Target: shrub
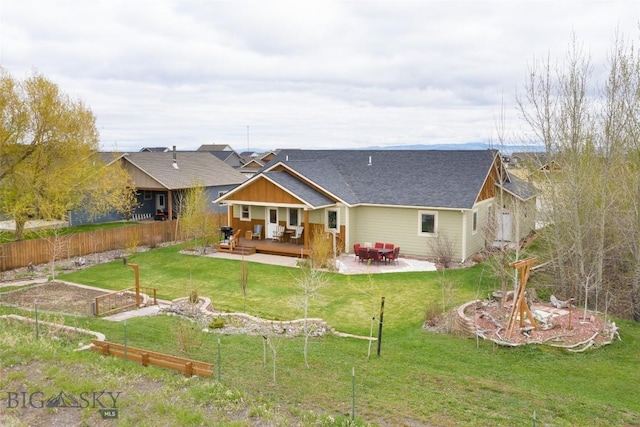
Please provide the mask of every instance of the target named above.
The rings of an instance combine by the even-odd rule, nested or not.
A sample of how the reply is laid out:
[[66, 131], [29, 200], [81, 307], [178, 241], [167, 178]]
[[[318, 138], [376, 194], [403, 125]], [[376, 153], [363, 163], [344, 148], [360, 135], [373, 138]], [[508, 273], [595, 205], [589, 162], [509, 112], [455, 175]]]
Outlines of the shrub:
[[219, 317], [214, 319], [209, 323], [209, 328], [214, 329], [220, 329], [224, 328], [225, 324], [225, 320], [223, 318]]

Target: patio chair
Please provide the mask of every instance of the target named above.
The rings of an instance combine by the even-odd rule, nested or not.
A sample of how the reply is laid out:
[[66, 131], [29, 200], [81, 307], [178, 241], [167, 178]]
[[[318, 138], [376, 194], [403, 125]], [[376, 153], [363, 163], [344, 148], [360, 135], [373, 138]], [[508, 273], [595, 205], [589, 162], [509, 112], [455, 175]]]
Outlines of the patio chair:
[[255, 224], [254, 227], [253, 231], [251, 235], [251, 239], [254, 240], [254, 239], [261, 240], [262, 235], [262, 231], [263, 225], [261, 224]]
[[389, 249], [394, 249], [394, 244], [390, 243], [385, 243], [384, 246], [384, 248]]
[[375, 242], [375, 246], [373, 247], [378, 248], [384, 248], [384, 243], [380, 242]]
[[382, 260], [383, 262], [383, 257], [381, 253], [379, 252], [377, 248], [372, 248], [368, 250], [368, 256], [371, 261], [379, 264]]
[[283, 226], [276, 226], [276, 228], [272, 235], [273, 241], [283, 242], [284, 236], [285, 227]]
[[393, 250], [393, 252], [387, 253], [385, 257], [390, 263], [394, 263], [399, 264], [398, 259], [400, 247], [394, 247]]
[[369, 254], [368, 249], [364, 247], [360, 247], [358, 250], [357, 254], [359, 262], [367, 262], [369, 258]]
[[359, 250], [361, 246], [359, 243], [355, 243], [353, 246], [353, 252], [355, 256], [357, 262], [359, 255]]
[[304, 230], [304, 227], [302, 226], [297, 226], [295, 230], [295, 233], [290, 237], [290, 241], [294, 241], [294, 239], [296, 243], [299, 244]]

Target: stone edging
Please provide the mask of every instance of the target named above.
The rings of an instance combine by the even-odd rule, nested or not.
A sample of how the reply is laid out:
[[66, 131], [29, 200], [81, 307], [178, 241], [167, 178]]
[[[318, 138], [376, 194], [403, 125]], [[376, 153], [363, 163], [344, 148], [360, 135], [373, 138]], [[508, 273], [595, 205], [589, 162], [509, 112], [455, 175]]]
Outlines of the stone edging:
[[[233, 326], [221, 328], [220, 333], [241, 333], [257, 335], [270, 335], [274, 334], [282, 335], [286, 335], [290, 337], [302, 335], [305, 323], [305, 319], [297, 319], [286, 321], [267, 320], [241, 312], [217, 312], [212, 307], [210, 298], [204, 297], [198, 297], [203, 302], [199, 308], [199, 313], [211, 319], [219, 318], [239, 320], [244, 325], [241, 329]], [[328, 333], [339, 337], [360, 339], [364, 340], [377, 341], [377, 337], [368, 337], [345, 333], [337, 331], [320, 318], [307, 318], [306, 321], [308, 327], [314, 328], [314, 331], [309, 335], [314, 337], [323, 336]], [[173, 300], [172, 303], [178, 303], [189, 299], [184, 297]], [[166, 310], [179, 315], [181, 315], [178, 311]], [[208, 327], [207, 331], [212, 331]]]

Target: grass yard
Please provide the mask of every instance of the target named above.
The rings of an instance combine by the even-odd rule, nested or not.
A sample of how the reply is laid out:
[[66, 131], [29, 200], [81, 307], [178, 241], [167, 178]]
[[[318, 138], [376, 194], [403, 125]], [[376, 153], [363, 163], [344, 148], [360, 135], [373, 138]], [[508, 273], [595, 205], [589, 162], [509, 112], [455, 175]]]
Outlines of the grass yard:
[[[352, 409], [352, 375], [355, 371], [355, 425], [526, 426], [535, 424], [549, 426], [621, 426], [640, 425], [640, 403], [635, 395], [640, 376], [640, 328], [637, 323], [617, 321], [622, 339], [602, 349], [573, 354], [538, 346], [503, 348], [486, 342], [426, 332], [421, 328], [427, 308], [450, 306], [486, 295], [492, 287], [488, 272], [481, 265], [467, 270], [453, 270], [442, 273], [409, 273], [351, 276], [328, 274], [329, 282], [311, 302], [309, 317], [321, 317], [339, 331], [369, 335], [372, 314], [377, 316], [381, 297], [385, 297], [384, 325], [381, 356], [376, 356], [376, 343], [369, 349], [368, 341], [330, 336], [310, 341], [308, 370], [303, 364], [303, 338], [273, 338], [269, 348], [261, 336], [198, 334], [191, 337], [194, 345], [187, 357], [216, 363], [220, 356], [221, 384], [213, 378], [179, 379], [180, 374], [156, 368], [144, 369], [130, 362], [106, 360], [95, 354], [74, 353], [72, 363], [92, 365], [102, 359], [109, 378], [121, 374], [123, 387], [138, 381], [148, 372], [159, 387], [139, 394], [133, 386], [126, 389], [130, 400], [119, 410], [130, 417], [123, 425], [152, 425], [156, 419], [141, 417], [142, 407], [161, 407], [170, 425], [347, 425]], [[158, 287], [160, 298], [170, 299], [187, 296], [192, 289], [210, 298], [218, 310], [241, 311], [245, 302], [239, 284], [240, 262], [178, 254], [179, 247], [169, 247], [133, 255], [127, 261], [139, 264], [141, 286]], [[248, 313], [271, 319], [291, 319], [301, 317], [301, 308], [292, 302], [301, 292], [296, 283], [297, 269], [250, 263], [246, 305]], [[66, 322], [105, 333], [108, 340], [182, 356], [176, 342], [183, 321], [173, 316], [129, 319], [126, 323], [87, 318], [66, 318]], [[119, 261], [59, 276], [60, 279], [116, 290], [133, 285], [133, 272]], [[2, 346], [2, 360], [17, 360], [38, 352]], [[180, 405], [173, 404], [172, 392], [185, 398]], [[232, 405], [220, 394], [234, 396]], [[57, 349], [59, 360], [65, 352]], [[6, 377], [0, 387], [7, 389]], [[221, 406], [234, 408], [220, 412]]]

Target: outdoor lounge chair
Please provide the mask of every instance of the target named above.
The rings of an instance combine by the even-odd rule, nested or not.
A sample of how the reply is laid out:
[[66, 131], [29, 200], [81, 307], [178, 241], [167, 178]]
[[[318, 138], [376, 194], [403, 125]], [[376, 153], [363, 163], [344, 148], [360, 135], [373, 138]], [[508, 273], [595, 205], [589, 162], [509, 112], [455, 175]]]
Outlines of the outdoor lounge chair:
[[240, 239], [241, 229], [239, 229], [227, 240], [220, 241], [217, 245], [218, 252], [229, 252], [229, 253], [233, 252], [238, 243]]
[[263, 225], [261, 224], [255, 224], [254, 227], [253, 231], [251, 235], [251, 239], [254, 240], [254, 239], [261, 240], [262, 236], [262, 231]]
[[274, 230], [273, 233], [273, 237], [272, 235], [273, 241], [275, 241], [282, 242], [284, 238], [284, 234], [285, 228], [284, 226], [276, 226], [275, 232]]
[[304, 228], [303, 226], [298, 226], [297, 228], [296, 226], [295, 232], [290, 238], [291, 241], [294, 241], [299, 244], [303, 234]]

